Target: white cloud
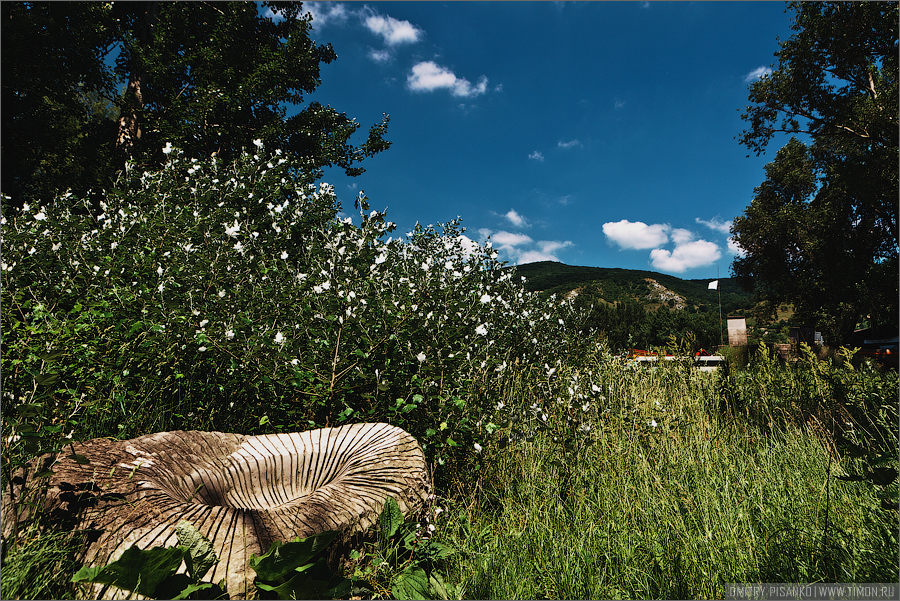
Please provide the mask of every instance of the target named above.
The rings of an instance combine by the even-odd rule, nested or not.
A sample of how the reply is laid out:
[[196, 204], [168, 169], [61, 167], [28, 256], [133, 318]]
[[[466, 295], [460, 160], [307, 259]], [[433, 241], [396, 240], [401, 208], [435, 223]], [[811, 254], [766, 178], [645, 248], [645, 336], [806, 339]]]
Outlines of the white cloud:
[[717, 244], [704, 240], [677, 242], [674, 251], [659, 248], [652, 250], [650, 254], [653, 266], [662, 271], [680, 273], [688, 269], [710, 265], [721, 257], [721, 253]]
[[513, 247], [532, 243], [533, 239], [524, 234], [499, 231], [491, 235], [491, 240], [501, 248], [508, 251], [513, 249]]
[[543, 162], [544, 161], [544, 157], [541, 152], [540, 152], [536, 150], [527, 156], [529, 157], [527, 158]]
[[671, 229], [669, 225], [659, 224], [648, 225], [642, 222], [630, 222], [625, 219], [618, 222], [608, 222], [603, 224], [602, 229], [609, 240], [624, 249], [633, 249], [638, 250], [658, 247], [668, 242], [668, 233]]
[[730, 253], [739, 257], [745, 257], [746, 253], [742, 247], [737, 243], [733, 237], [729, 237], [727, 241], [727, 246]]
[[761, 66], [751, 71], [744, 76], [744, 81], [748, 83], [755, 81], [763, 77], [771, 74], [772, 72], [771, 68], [763, 66]]
[[706, 226], [714, 231], [726, 234], [730, 233], [730, 230], [732, 223], [731, 221], [722, 221], [717, 217], [715, 217], [710, 220], [703, 220], [699, 218], [695, 218], [696, 223]]
[[483, 75], [474, 87], [467, 79], [458, 77], [451, 71], [444, 67], [438, 65], [432, 61], [424, 61], [413, 66], [411, 72], [407, 78], [408, 88], [414, 91], [425, 91], [429, 92], [446, 87], [454, 96], [465, 97], [471, 97], [486, 93], [488, 79]]
[[558, 250], [560, 250], [574, 245], [571, 241], [540, 241], [537, 243], [543, 253], [554, 253]]
[[368, 55], [370, 59], [377, 63], [385, 63], [391, 60], [392, 57], [390, 51], [386, 50], [381, 50], [371, 49]]
[[548, 261], [560, 262], [558, 257], [556, 255], [539, 251], [532, 250], [523, 252], [516, 258], [516, 264], [520, 265], [537, 262]]
[[564, 142], [560, 141], [558, 143], [558, 148], [569, 148], [577, 146], [582, 146], [582, 144], [579, 140], [575, 139], [568, 142]]
[[313, 18], [312, 24], [314, 28], [320, 28], [330, 24], [342, 24], [346, 21], [350, 14], [343, 3], [321, 2], [308, 2], [303, 4], [303, 12], [310, 13]]
[[519, 214], [513, 209], [512, 209], [503, 216], [514, 226], [519, 228], [528, 227], [530, 226], [526, 219]]
[[671, 240], [677, 245], [681, 245], [690, 242], [694, 239], [694, 234], [690, 231], [686, 229], [680, 228], [676, 228], [671, 231]]
[[401, 21], [392, 17], [375, 14], [369, 14], [364, 21], [365, 26], [373, 33], [382, 36], [386, 44], [392, 46], [405, 43], [413, 43], [418, 42], [424, 32], [412, 24], [408, 21]]
[[495, 232], [483, 227], [479, 232], [483, 239], [489, 237], [496, 247], [505, 254], [503, 259], [515, 264], [522, 264], [540, 261], [560, 261], [556, 252], [574, 245], [571, 241], [535, 241], [527, 235], [503, 231]]

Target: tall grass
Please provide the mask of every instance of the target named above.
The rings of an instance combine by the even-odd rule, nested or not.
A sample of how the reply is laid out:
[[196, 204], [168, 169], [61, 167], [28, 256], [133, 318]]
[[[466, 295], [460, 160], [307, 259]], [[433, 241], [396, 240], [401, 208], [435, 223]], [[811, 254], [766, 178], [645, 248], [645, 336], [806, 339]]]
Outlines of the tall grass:
[[[466, 598], [722, 598], [726, 582], [889, 582], [898, 580], [896, 513], [881, 509], [872, 486], [864, 482], [843, 482], [833, 477], [847, 467], [799, 417], [762, 432], [748, 415], [721, 411], [721, 378], [674, 368], [648, 372], [609, 368], [599, 376], [615, 380], [606, 411], [599, 414], [590, 437], [573, 449], [560, 445], [551, 430], [490, 453], [483, 461], [484, 469], [472, 496], [458, 498], [446, 526], [447, 534], [461, 550], [452, 569]], [[789, 380], [806, 378], [805, 373], [771, 365], [743, 373], [744, 378], [763, 378], [767, 370]], [[514, 390], [523, 404], [543, 401], [534, 398], [538, 385], [520, 380]]]

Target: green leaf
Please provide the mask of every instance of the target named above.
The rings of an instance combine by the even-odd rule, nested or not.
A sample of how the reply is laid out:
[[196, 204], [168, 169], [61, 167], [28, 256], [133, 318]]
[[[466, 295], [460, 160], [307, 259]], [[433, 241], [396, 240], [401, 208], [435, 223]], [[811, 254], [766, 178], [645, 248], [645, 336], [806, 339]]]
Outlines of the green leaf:
[[410, 599], [416, 599], [420, 600], [429, 599], [429, 592], [428, 588], [429, 580], [425, 571], [419, 567], [413, 566], [408, 566], [394, 579], [392, 587], [392, 593], [395, 598], [399, 600]]
[[212, 566], [218, 562], [211, 543], [200, 531], [189, 522], [182, 520], [176, 525], [176, 532], [180, 546], [185, 550], [185, 561], [188, 573], [194, 582], [199, 582]]
[[430, 597], [444, 600], [448, 600], [452, 598], [456, 598], [455, 591], [452, 585], [445, 583], [440, 573], [434, 573], [429, 578], [429, 588], [431, 593], [433, 593]]
[[143, 550], [133, 545], [126, 550], [119, 559], [105, 566], [99, 567], [82, 567], [72, 578], [71, 582], [89, 582], [110, 585], [148, 597], [154, 597], [158, 585], [166, 579], [174, 575], [180, 566], [184, 557], [184, 551], [177, 547], [166, 548], [158, 547]]
[[382, 535], [386, 539], [390, 539], [395, 533], [404, 520], [403, 515], [395, 499], [388, 497], [382, 510], [379, 521]]
[[256, 586], [262, 590], [275, 593], [278, 599], [321, 599], [344, 598], [351, 588], [351, 582], [332, 573], [328, 567], [325, 558], [320, 558], [316, 563], [303, 566], [286, 581], [280, 584], [269, 584], [257, 581]]
[[338, 534], [337, 532], [328, 532], [302, 539], [297, 539], [287, 543], [275, 542], [269, 550], [261, 556], [251, 555], [249, 565], [257, 574], [257, 580], [272, 582], [288, 577], [299, 568], [304, 568], [316, 555], [330, 544]]

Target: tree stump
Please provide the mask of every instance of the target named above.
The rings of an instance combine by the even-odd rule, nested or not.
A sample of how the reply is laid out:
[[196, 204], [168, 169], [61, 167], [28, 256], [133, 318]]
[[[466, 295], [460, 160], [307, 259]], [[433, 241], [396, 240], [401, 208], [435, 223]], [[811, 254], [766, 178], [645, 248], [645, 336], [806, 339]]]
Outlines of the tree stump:
[[[124, 441], [97, 439], [72, 444], [54, 457], [36, 458], [28, 467], [32, 473], [42, 464], [53, 464], [42, 509], [54, 527], [86, 533], [84, 565], [104, 565], [117, 559], [132, 544], [142, 548], [177, 545], [175, 525], [185, 519], [211, 540], [219, 562], [203, 580], [215, 582], [225, 579], [230, 598], [247, 598], [253, 594], [253, 574], [248, 565], [251, 554], [263, 554], [273, 543], [330, 531], [360, 532], [375, 523], [387, 498], [394, 497], [405, 516], [423, 506], [430, 488], [423, 451], [415, 439], [404, 430], [382, 423], [364, 423], [297, 433], [249, 436], [216, 432], [186, 431], [162, 432]], [[14, 527], [13, 505], [28, 491], [24, 469], [4, 491], [2, 512], [4, 535]]]

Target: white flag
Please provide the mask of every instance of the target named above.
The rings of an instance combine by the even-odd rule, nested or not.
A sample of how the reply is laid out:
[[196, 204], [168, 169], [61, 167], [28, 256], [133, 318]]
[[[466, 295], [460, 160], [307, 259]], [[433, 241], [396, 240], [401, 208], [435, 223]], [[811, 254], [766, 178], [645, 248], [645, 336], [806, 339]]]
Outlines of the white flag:
[[708, 288], [710, 290], [717, 290], [718, 288], [718, 280], [717, 280], [709, 283]]

